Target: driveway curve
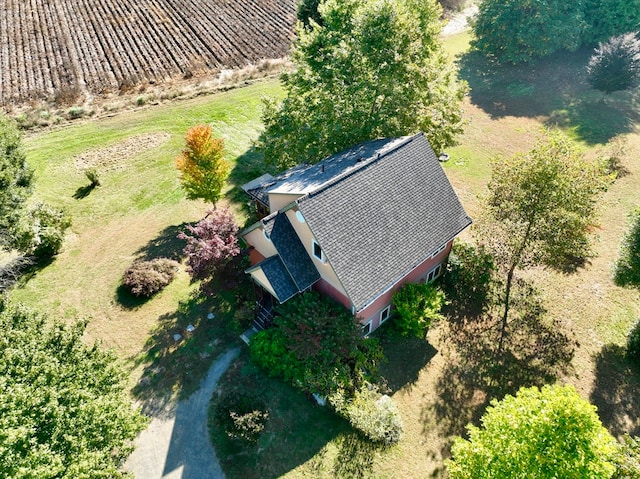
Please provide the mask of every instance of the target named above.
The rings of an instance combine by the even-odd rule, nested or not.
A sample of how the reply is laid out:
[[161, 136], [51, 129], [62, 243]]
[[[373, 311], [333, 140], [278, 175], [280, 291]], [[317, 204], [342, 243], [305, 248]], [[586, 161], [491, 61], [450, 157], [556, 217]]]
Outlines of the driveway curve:
[[140, 434], [136, 440], [136, 449], [125, 463], [124, 469], [133, 473], [136, 479], [225, 479], [215, 452], [210, 442], [207, 425], [207, 411], [210, 399], [219, 379], [239, 353], [239, 348], [234, 348], [221, 355], [211, 366], [199, 389], [187, 399], [179, 402], [152, 419], [148, 428]]

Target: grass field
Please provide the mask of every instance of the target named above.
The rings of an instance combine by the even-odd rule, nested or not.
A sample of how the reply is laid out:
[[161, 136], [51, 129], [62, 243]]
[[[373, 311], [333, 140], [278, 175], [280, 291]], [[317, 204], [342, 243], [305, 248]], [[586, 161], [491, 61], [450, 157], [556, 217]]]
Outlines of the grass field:
[[[138, 256], [179, 255], [180, 245], [174, 239], [181, 224], [203, 217], [207, 205], [184, 200], [173, 163], [187, 127], [207, 121], [227, 142], [229, 158], [236, 164], [231, 180], [236, 184], [260, 172], [250, 146], [259, 129], [259, 96], [281, 92], [273, 80], [220, 94], [132, 112], [31, 135], [25, 139], [29, 162], [37, 171], [37, 197], [65, 207], [75, 221], [62, 253], [12, 294], [13, 298], [67, 319], [89, 316], [88, 340], [99, 339], [119, 352], [132, 369], [132, 388], [142, 379], [142, 388], [133, 388], [142, 399], [191, 391], [213, 358], [237, 338], [234, 329], [240, 315], [234, 291], [223, 291], [211, 301], [196, 297], [184, 271], [166, 290], [146, 303], [136, 304], [117, 294], [122, 271]], [[488, 70], [476, 56], [465, 54], [466, 35], [450, 38], [450, 50], [460, 53], [461, 76], [469, 82], [472, 91], [464, 103], [469, 124], [444, 169], [472, 217], [490, 173], [489, 158], [529, 149], [544, 126], [561, 126], [592, 156], [609, 140], [621, 134], [628, 142], [623, 164], [626, 171], [604, 195], [596, 245], [598, 256], [575, 274], [562, 274], [542, 269], [527, 271], [524, 277], [536, 285], [546, 313], [544, 323], [558, 335], [539, 335], [539, 346], [521, 369], [537, 376], [521, 379], [525, 383], [555, 377], [574, 386], [598, 407], [604, 423], [613, 434], [640, 432], [639, 375], [621, 354], [627, 330], [640, 315], [640, 292], [616, 287], [610, 278], [628, 212], [640, 202], [640, 135], [637, 130], [639, 109], [637, 90], [604, 96], [588, 88], [583, 75], [588, 51], [558, 55], [533, 67]], [[345, 433], [344, 428], [314, 409], [310, 402], [290, 398], [296, 395], [283, 385], [261, 382], [250, 365], [232, 368], [223, 381], [224, 387], [268, 388], [274, 398], [271, 431], [255, 450], [229, 452], [223, 463], [230, 478], [252, 476], [235, 462], [249, 458], [261, 477], [332, 477], [334, 467], [346, 478], [345, 464], [357, 469], [356, 477], [441, 477], [452, 435], [463, 433], [465, 424], [482, 413], [487, 400], [498, 392], [474, 381], [474, 374], [486, 365], [481, 354], [485, 335], [456, 330], [456, 325], [443, 322], [429, 332], [428, 343], [384, 340], [389, 362], [383, 369], [405, 423], [405, 437], [396, 448], [377, 452]], [[89, 182], [75, 164], [105, 157], [100, 186], [79, 200], [73, 196]], [[327, 425], [323, 439], [298, 448], [307, 434], [298, 418]], [[128, 138], [155, 146], [111, 161], [117, 148], [125, 149]], [[190, 322], [197, 326], [193, 336], [176, 345], [170, 337]], [[229, 198], [240, 213], [242, 197], [230, 189]], [[213, 320], [204, 319], [210, 310], [217, 314]]]

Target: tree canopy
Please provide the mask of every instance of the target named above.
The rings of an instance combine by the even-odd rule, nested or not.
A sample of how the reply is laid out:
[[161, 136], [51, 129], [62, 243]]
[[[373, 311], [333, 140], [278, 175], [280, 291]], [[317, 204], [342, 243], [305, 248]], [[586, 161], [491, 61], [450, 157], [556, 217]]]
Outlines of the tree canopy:
[[81, 339], [86, 325], [82, 322], [69, 326], [54, 322], [21, 306], [9, 306], [0, 299], [0, 391], [0, 476], [15, 478], [112, 478], [123, 477], [123, 473], [118, 470], [120, 463], [132, 451], [131, 442], [146, 423], [145, 418], [132, 408], [131, 401], [125, 391], [126, 373], [117, 365], [115, 354], [101, 350], [98, 344], [87, 348]]
[[21, 136], [15, 124], [5, 116], [0, 113], [0, 246], [5, 245], [10, 241], [13, 229], [20, 218], [20, 212], [32, 189], [33, 171], [27, 166], [26, 157], [21, 146]]
[[558, 268], [571, 268], [590, 255], [590, 234], [595, 225], [597, 200], [608, 184], [603, 163], [585, 159], [566, 136], [558, 132], [547, 132], [529, 152], [508, 158], [498, 158], [492, 161], [492, 175], [488, 184], [488, 194], [484, 201], [483, 211], [476, 224], [476, 237], [494, 255], [496, 266], [506, 274], [502, 338], [507, 324], [511, 286], [516, 269], [534, 265], [542, 265]]
[[176, 165], [181, 173], [181, 183], [188, 199], [202, 199], [215, 205], [222, 195], [222, 189], [230, 171], [230, 164], [223, 158], [224, 146], [223, 140], [213, 138], [211, 127], [207, 125], [199, 125], [189, 129], [185, 136], [186, 145], [180, 156], [176, 160]]
[[636, 208], [629, 216], [629, 226], [622, 243], [620, 255], [615, 267], [614, 276], [614, 280], [618, 285], [625, 286], [630, 286], [640, 288], [640, 208]]
[[584, 19], [582, 0], [571, 1], [559, 0], [536, 1], [532, 0], [483, 0], [479, 6], [479, 11], [473, 26], [475, 37], [471, 46], [503, 63], [517, 64], [531, 61], [551, 54], [562, 49], [574, 51], [581, 45], [588, 26]]
[[433, 0], [328, 0], [319, 6], [322, 24], [312, 23], [309, 28], [299, 26], [291, 57], [296, 69], [280, 78], [287, 95], [281, 103], [267, 99], [263, 113], [265, 128], [258, 145], [264, 153], [266, 162], [284, 168], [303, 163], [312, 163], [352, 145], [375, 138], [403, 136], [424, 130], [436, 153], [453, 144], [455, 135], [462, 131], [463, 123], [461, 101], [467, 89], [466, 84], [457, 81], [454, 68], [445, 55], [439, 40], [441, 7]]
[[617, 453], [616, 442], [602, 425], [594, 407], [585, 400], [570, 386], [556, 386], [521, 388], [515, 396], [508, 395], [501, 401], [493, 400], [481, 419], [481, 427], [468, 425], [469, 439], [455, 438], [452, 448], [452, 458], [448, 463], [449, 476], [453, 479], [516, 478], [610, 479], [615, 470], [614, 461]]

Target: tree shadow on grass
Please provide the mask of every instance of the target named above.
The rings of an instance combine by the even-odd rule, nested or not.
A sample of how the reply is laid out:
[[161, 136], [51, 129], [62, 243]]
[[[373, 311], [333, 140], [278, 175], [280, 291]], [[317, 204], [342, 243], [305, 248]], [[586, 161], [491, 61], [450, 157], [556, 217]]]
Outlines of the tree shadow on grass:
[[[502, 352], [497, 350], [499, 335], [499, 322], [491, 312], [474, 320], [449, 322], [443, 334], [443, 340], [446, 346], [442, 348], [446, 363], [440, 375], [434, 393], [436, 397], [429, 397], [423, 412], [424, 434], [429, 433], [433, 427], [439, 428], [441, 436], [465, 435], [467, 423], [478, 424], [480, 417], [492, 399], [500, 399], [506, 394], [515, 394], [520, 387], [539, 386], [555, 381], [557, 377], [570, 371], [574, 351], [577, 343], [564, 334], [561, 324], [545, 315], [545, 310], [537, 293], [530, 285], [521, 281], [517, 283], [512, 309], [513, 313]], [[441, 452], [445, 458], [449, 455], [449, 442]]]
[[377, 330], [377, 336], [380, 336], [382, 347], [387, 361], [380, 365], [380, 373], [389, 389], [393, 393], [405, 388], [411, 389], [418, 379], [421, 371], [426, 365], [438, 352], [427, 340], [413, 337], [406, 338], [395, 334], [388, 334], [388, 328], [385, 328], [380, 334]]
[[150, 241], [144, 246], [135, 252], [137, 259], [144, 260], [149, 260], [157, 258], [168, 258], [180, 262], [186, 256], [182, 253], [185, 246], [185, 241], [178, 238], [178, 234], [186, 229], [187, 225], [193, 225], [194, 223], [185, 222], [179, 225], [172, 225], [165, 228], [160, 232], [158, 236]]
[[83, 199], [89, 196], [90, 193], [96, 188], [95, 184], [91, 183], [91, 184], [79, 187], [78, 188], [72, 196], [75, 199], [79, 199], [77, 200]]
[[626, 348], [613, 344], [603, 345], [601, 350], [595, 357], [595, 372], [596, 376], [593, 389], [590, 395], [590, 402], [597, 406], [600, 418], [605, 426], [615, 437], [620, 438], [625, 433], [636, 435], [640, 434], [640, 398], [638, 394], [640, 390], [640, 369], [625, 356]]
[[634, 90], [613, 93], [608, 95], [591, 88], [587, 81], [586, 68], [593, 49], [584, 48], [574, 52], [559, 52], [534, 64], [511, 66], [492, 63], [477, 51], [467, 52], [459, 58], [460, 77], [469, 82], [471, 102], [481, 108], [493, 118], [512, 116], [544, 119], [546, 125], [572, 129], [581, 139], [590, 144], [605, 143], [617, 135], [633, 131], [640, 118], [640, 93]]
[[181, 301], [175, 311], [160, 316], [158, 324], [147, 341], [143, 352], [133, 359], [135, 365], [143, 365], [144, 369], [140, 380], [133, 390], [134, 396], [143, 403], [143, 411], [147, 414], [159, 414], [171, 400], [187, 398], [197, 389], [212, 363], [219, 354], [233, 345], [239, 344], [239, 335], [245, 325], [252, 317], [252, 311], [247, 305], [243, 290], [229, 290], [220, 288], [214, 296], [207, 296], [198, 290], [193, 292], [187, 300]]
[[[252, 363], [246, 348], [237, 360], [227, 371], [218, 383], [218, 391], [213, 395], [209, 415], [209, 425], [213, 444], [216, 448], [225, 475], [230, 479], [267, 479], [280, 477], [304, 464], [299, 473], [305, 477], [374, 478], [373, 471], [377, 455], [384, 453], [384, 448], [371, 442], [353, 430], [347, 422], [327, 407], [320, 407], [312, 399], [281, 380], [269, 377]], [[260, 398], [265, 403], [269, 416], [256, 444], [231, 439], [215, 420], [215, 410], [220, 398], [234, 393]], [[336, 455], [331, 454], [327, 445], [331, 442], [337, 447]]]
[[273, 167], [266, 165], [264, 161], [264, 156], [253, 147], [252, 147], [236, 159], [236, 162], [228, 178], [228, 183], [233, 186], [226, 194], [226, 198], [231, 202], [238, 205], [242, 205], [243, 212], [249, 219], [247, 224], [251, 224], [256, 218], [255, 213], [252, 209], [249, 196], [242, 190], [241, 186], [267, 173], [274, 175], [277, 174], [277, 170]]

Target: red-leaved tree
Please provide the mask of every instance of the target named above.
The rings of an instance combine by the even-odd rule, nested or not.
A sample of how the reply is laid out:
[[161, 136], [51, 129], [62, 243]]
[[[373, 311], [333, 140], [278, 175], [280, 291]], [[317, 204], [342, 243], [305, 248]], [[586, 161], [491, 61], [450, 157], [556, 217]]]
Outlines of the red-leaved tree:
[[206, 217], [198, 222], [195, 226], [186, 226], [187, 231], [179, 233], [178, 238], [188, 242], [183, 251], [187, 257], [187, 271], [194, 280], [204, 280], [211, 277], [221, 270], [230, 262], [231, 258], [239, 254], [240, 250], [238, 243], [238, 227], [229, 208], [218, 208], [208, 212]]

